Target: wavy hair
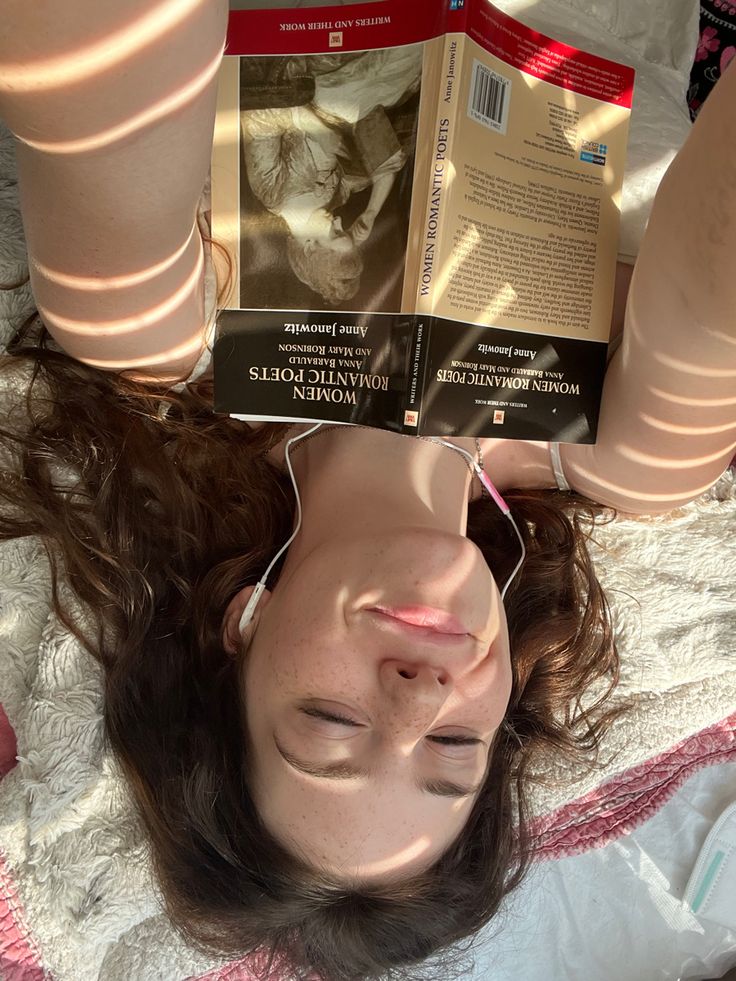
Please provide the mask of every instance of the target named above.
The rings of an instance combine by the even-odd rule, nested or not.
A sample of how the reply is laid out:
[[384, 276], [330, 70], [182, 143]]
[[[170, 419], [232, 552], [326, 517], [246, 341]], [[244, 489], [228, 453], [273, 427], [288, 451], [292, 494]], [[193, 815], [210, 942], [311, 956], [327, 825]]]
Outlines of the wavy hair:
[[[356, 245], [344, 253], [319, 242], [310, 240], [306, 242], [289, 234], [286, 241], [287, 257], [293, 272], [298, 279], [320, 295], [327, 304], [335, 306], [353, 298], [358, 291], [363, 264], [362, 257]], [[346, 240], [350, 236], [344, 235]]]
[[[220, 630], [225, 607], [237, 590], [256, 581], [291, 528], [293, 502], [289, 485], [265, 455], [283, 435], [283, 426], [249, 431], [240, 423], [211, 413], [207, 382], [176, 395], [80, 364], [33, 337], [31, 317], [0, 363], [1, 372], [23, 378], [26, 390], [1, 430], [0, 538], [37, 535], [46, 547], [54, 580], [53, 603], [57, 615], [105, 670], [105, 735], [122, 766], [150, 840], [152, 857], [169, 917], [188, 943], [227, 958], [253, 954], [256, 973], [262, 979], [279, 977], [284, 964], [294, 977], [346, 981], [413, 978], [420, 962], [434, 954], [437, 978], [453, 978], [468, 946], [459, 945], [492, 919], [505, 895], [520, 882], [530, 860], [526, 801], [529, 770], [545, 751], [589, 760], [611, 715], [602, 706], [617, 679], [617, 659], [607, 604], [587, 552], [586, 538], [601, 508], [569, 493], [515, 490], [505, 495], [526, 543], [527, 559], [507, 597], [514, 684], [508, 711], [494, 744], [486, 780], [462, 833], [432, 867], [392, 885], [345, 883], [311, 867], [277, 842], [261, 821], [250, 793], [239, 662], [223, 651]], [[491, 503], [472, 504], [468, 532], [503, 583], [517, 554], [508, 524]], [[58, 584], [64, 575], [91, 617], [88, 630], [62, 606]], [[580, 701], [595, 682], [593, 706]]]

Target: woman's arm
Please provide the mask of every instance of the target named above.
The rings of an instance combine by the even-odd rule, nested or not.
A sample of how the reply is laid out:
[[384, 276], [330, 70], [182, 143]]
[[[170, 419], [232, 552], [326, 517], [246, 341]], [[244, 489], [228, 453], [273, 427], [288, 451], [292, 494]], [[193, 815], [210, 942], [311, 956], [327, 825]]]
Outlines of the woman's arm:
[[36, 4], [21, 0], [5, 0], [0, 38], [0, 114], [16, 136], [21, 206], [29, 254], [31, 281], [41, 317], [54, 337], [70, 355], [109, 370], [126, 370], [164, 380], [186, 375], [196, 362], [204, 342], [202, 244], [196, 225], [196, 209], [209, 166], [215, 110], [216, 74], [225, 40], [227, 0], [73, 0], [69, 3]]
[[362, 243], [370, 236], [377, 217], [385, 204], [396, 180], [396, 176], [406, 163], [407, 157], [401, 148], [379, 167], [371, 177], [372, 185], [369, 201], [364, 211], [358, 217], [348, 231], [356, 244]]
[[276, 211], [283, 205], [288, 181], [287, 157], [284, 152], [284, 135], [294, 129], [289, 109], [256, 109], [241, 113], [241, 130], [244, 162], [249, 184], [254, 194], [266, 208]]
[[736, 136], [736, 68], [732, 65], [714, 88], [682, 150], [669, 169], [659, 189], [633, 275], [628, 300], [623, 341], [607, 370], [596, 446], [565, 445], [561, 449], [564, 470], [572, 488], [592, 498], [630, 512], [664, 512], [690, 500], [711, 486], [728, 464], [736, 445]]

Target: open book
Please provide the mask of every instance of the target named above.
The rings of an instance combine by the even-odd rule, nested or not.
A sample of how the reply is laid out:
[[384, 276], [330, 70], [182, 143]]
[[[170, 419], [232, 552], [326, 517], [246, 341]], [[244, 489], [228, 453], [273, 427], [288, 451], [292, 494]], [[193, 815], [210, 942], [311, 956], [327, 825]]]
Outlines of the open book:
[[212, 166], [212, 234], [235, 257], [235, 288], [218, 323], [215, 351], [215, 410], [252, 420], [345, 422], [419, 435], [459, 435], [594, 443], [609, 335], [633, 70], [552, 40], [515, 21], [485, 0], [378, 0], [339, 7], [232, 12], [221, 73]]

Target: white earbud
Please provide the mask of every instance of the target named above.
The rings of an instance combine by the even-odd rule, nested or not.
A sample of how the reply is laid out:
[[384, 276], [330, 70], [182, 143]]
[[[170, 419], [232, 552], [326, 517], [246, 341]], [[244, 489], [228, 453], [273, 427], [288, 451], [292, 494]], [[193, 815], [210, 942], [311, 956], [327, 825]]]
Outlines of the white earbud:
[[295, 529], [290, 537], [276, 554], [260, 579], [247, 603], [239, 621], [238, 630], [240, 635], [253, 618], [257, 605], [265, 589], [269, 574], [278, 560], [294, 540], [301, 526], [302, 520], [302, 510], [300, 497], [290, 458], [290, 452], [292, 445], [306, 438], [319, 430], [324, 423], [318, 423], [305, 432], [294, 437], [287, 441], [285, 448], [285, 459], [296, 497], [297, 511], [297, 521]]
[[247, 603], [240, 620], [238, 629], [240, 634], [249, 623], [252, 619], [259, 600], [265, 588], [265, 582], [262, 578], [257, 584]]

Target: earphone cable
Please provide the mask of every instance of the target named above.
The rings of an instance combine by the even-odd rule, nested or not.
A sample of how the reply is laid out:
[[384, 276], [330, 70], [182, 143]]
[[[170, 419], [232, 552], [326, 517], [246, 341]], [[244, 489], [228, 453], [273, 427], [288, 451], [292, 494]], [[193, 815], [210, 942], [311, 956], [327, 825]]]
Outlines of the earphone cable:
[[301, 499], [290, 456], [291, 445], [317, 432], [323, 424], [318, 423], [307, 431], [288, 440], [285, 446], [285, 460], [290, 478], [294, 489], [297, 512], [297, 518], [294, 530], [290, 536], [277, 552], [256, 585], [247, 603], [239, 622], [238, 632], [242, 633], [243, 629], [250, 623], [260, 598], [264, 591], [271, 571], [280, 558], [294, 541], [301, 527], [302, 521], [302, 508]]
[[507, 590], [519, 571], [526, 557], [526, 551], [523, 539], [507, 504], [493, 484], [480, 463], [469, 453], [465, 449], [438, 437], [428, 437], [429, 441], [435, 442], [454, 450], [467, 458], [483, 486], [505, 516], [510, 522], [519, 541], [521, 548], [521, 555], [511, 574], [507, 580], [501, 592], [501, 601], [504, 601]]
[[[301, 527], [302, 521], [302, 504], [290, 457], [292, 444], [304, 441], [316, 433], [324, 424], [319, 422], [307, 431], [289, 439], [285, 446], [285, 461], [295, 494], [297, 513], [297, 518], [294, 530], [291, 535], [278, 551], [257, 584], [246, 605], [240, 620], [238, 629], [240, 633], [250, 623], [259, 600], [265, 589], [270, 572], [295, 539]], [[463, 448], [438, 437], [419, 437], [425, 440], [442, 445], [464, 456], [487, 492], [492, 498], [506, 518], [510, 521], [521, 546], [521, 555], [509, 578], [501, 591], [501, 601], [503, 602], [507, 591], [522, 565], [526, 556], [526, 552], [524, 542], [508, 506], [482, 467], [474, 457]]]

